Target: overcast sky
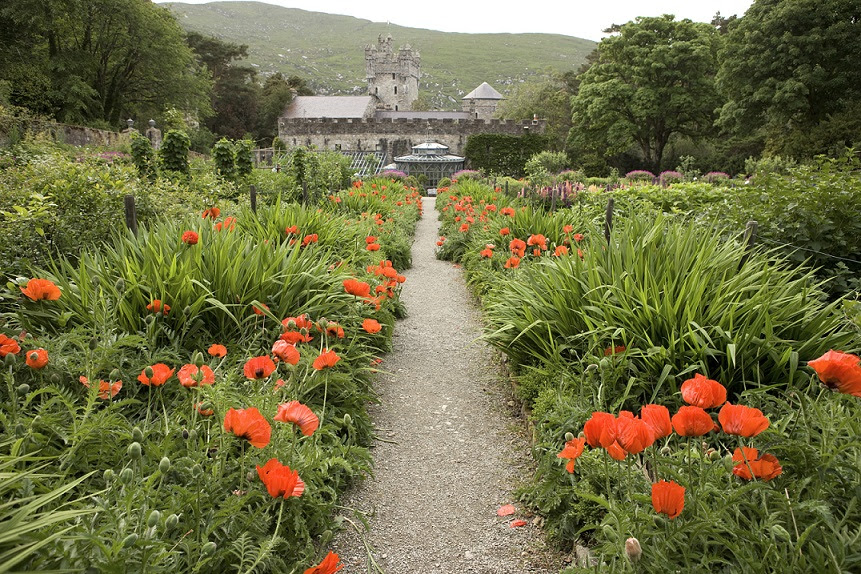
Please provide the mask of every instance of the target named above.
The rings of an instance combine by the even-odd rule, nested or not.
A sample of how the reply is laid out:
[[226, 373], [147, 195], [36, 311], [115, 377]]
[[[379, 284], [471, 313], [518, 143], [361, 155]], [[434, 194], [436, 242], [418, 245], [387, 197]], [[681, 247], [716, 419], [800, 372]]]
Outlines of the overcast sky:
[[[695, 21], [708, 22], [717, 11], [726, 16], [734, 14], [741, 16], [753, 2], [749, 0], [654, 0], [647, 2], [632, 0], [502, 0], [501, 2], [452, 0], [311, 0], [267, 0], [266, 3], [307, 10], [353, 16], [377, 22], [389, 22], [403, 26], [453, 32], [480, 33], [517, 33], [534, 32], [564, 34], [598, 41], [604, 35], [602, 31], [615, 23], [620, 24], [633, 20], [636, 16], [657, 16], [663, 14], [673, 14], [678, 18], [688, 18]], [[202, 4], [205, 0], [186, 0], [187, 3]]]

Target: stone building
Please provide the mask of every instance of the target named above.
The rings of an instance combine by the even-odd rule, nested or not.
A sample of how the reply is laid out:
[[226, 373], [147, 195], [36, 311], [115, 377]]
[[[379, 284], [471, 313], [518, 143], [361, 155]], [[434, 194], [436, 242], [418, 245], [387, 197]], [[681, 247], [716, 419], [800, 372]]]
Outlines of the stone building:
[[413, 147], [430, 139], [446, 146], [455, 154], [462, 155], [468, 137], [475, 134], [492, 133], [519, 135], [527, 133], [543, 133], [546, 125], [544, 120], [517, 121], [492, 119], [496, 108], [503, 96], [485, 82], [463, 98], [461, 111], [412, 111], [411, 107], [418, 96], [420, 74], [420, 54], [407, 45], [394, 52], [391, 35], [385, 38], [380, 36], [376, 45], [368, 45], [365, 50], [368, 96], [296, 96], [278, 119], [278, 136], [288, 147], [305, 146], [348, 152], [367, 152], [379, 154], [382, 164], [393, 162], [395, 157], [410, 154]]

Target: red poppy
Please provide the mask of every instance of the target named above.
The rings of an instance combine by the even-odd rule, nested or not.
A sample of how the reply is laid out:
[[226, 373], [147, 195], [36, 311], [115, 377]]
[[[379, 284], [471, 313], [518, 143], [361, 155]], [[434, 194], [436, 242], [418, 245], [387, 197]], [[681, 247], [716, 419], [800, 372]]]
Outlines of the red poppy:
[[325, 349], [314, 361], [312, 367], [318, 371], [328, 367], [334, 367], [340, 358], [335, 352]]
[[672, 418], [672, 425], [678, 435], [683, 436], [702, 436], [715, 429], [715, 424], [711, 417], [705, 410], [700, 407], [694, 406], [682, 406], [679, 410]]
[[583, 430], [586, 441], [590, 447], [595, 448], [599, 446], [605, 448], [609, 448], [616, 440], [616, 419], [612, 414], [604, 412], [593, 412], [592, 416], [584, 425]]
[[459, 229], [460, 232], [468, 232], [470, 228], [470, 225], [467, 223], [463, 223]]
[[236, 220], [232, 217], [228, 217], [222, 222], [218, 222], [214, 225], [214, 229], [219, 232], [225, 229], [228, 231], [233, 231], [235, 228], [235, 224]]
[[516, 257], [517, 256], [513, 256], [508, 259], [504, 265], [505, 268], [515, 268], [519, 267], [521, 261], [520, 258]]
[[213, 384], [215, 383], [214, 373], [210, 367], [205, 365], [199, 368], [194, 364], [186, 364], [177, 372], [177, 377], [181, 385], [187, 388]]
[[168, 314], [171, 308], [170, 306], [164, 303], [159, 299], [154, 299], [151, 303], [146, 306], [146, 309], [156, 314], [160, 313], [164, 315]]
[[681, 387], [681, 392], [683, 400], [690, 405], [703, 408], [704, 409], [715, 408], [725, 403], [727, 398], [727, 390], [722, 384], [697, 373], [694, 378], [684, 381]]
[[574, 473], [575, 460], [581, 456], [583, 452], [586, 439], [584, 438], [578, 438], [566, 442], [562, 451], [557, 454], [557, 458], [562, 458], [569, 459], [566, 465], [566, 470], [570, 473]]
[[291, 470], [289, 466], [283, 465], [276, 459], [272, 457], [263, 467], [257, 466], [258, 476], [265, 486], [270, 495], [276, 498], [283, 497], [284, 499], [294, 496], [301, 496], [305, 488], [305, 484], [299, 477], [297, 471]]
[[298, 235], [299, 231], [298, 225], [294, 225], [289, 227], [285, 228], [285, 234], [290, 235]]
[[651, 492], [652, 504], [656, 512], [666, 514], [671, 520], [680, 515], [684, 507], [684, 500], [685, 488], [674, 482], [662, 480], [653, 484]]
[[656, 440], [668, 436], [672, 433], [672, 425], [668, 409], [664, 405], [648, 404], [642, 407], [640, 413], [640, 417], [649, 427], [652, 431]]
[[300, 359], [300, 354], [294, 345], [286, 342], [286, 341], [279, 339], [273, 345], [272, 350], [272, 354], [276, 356], [279, 360], [283, 361], [292, 365], [297, 365]]
[[271, 435], [271, 427], [269, 423], [261, 413], [254, 406], [246, 409], [238, 409], [230, 408], [225, 415], [224, 420], [224, 430], [232, 433], [239, 437], [247, 439], [251, 445], [258, 448], [262, 448], [269, 444]]
[[633, 414], [627, 411], [622, 411], [616, 421], [616, 434], [618, 444], [627, 452], [631, 454], [638, 454], [653, 444], [655, 440], [655, 436], [649, 425], [641, 419], [634, 417]]
[[357, 297], [368, 297], [370, 294], [370, 285], [367, 283], [359, 281], [355, 279], [349, 279], [342, 281], [346, 292]]
[[443, 245], [445, 241], [445, 237], [440, 237], [438, 241], [436, 242], [437, 246], [441, 246]]
[[194, 245], [198, 243], [199, 239], [199, 235], [194, 231], [188, 230], [183, 233], [182, 236], [181, 241], [186, 244], [190, 245]]
[[604, 356], [609, 356], [624, 353], [627, 347], [619, 345], [621, 346], [609, 347], [604, 350]]
[[555, 248], [554, 252], [554, 256], [558, 257], [569, 254], [569, 250], [567, 246], [563, 245], [560, 245]]
[[515, 211], [513, 208], [509, 207], [505, 207], [500, 210], [500, 214], [513, 217], [515, 216]]
[[547, 250], [547, 241], [545, 236], [541, 234], [533, 234], [529, 236], [526, 242], [528, 246], [533, 246], [537, 247], [542, 250]]
[[512, 239], [509, 244], [509, 248], [513, 255], [523, 257], [525, 253], [526, 247], [526, 242], [518, 238]]
[[492, 258], [493, 256], [493, 250], [490, 248], [486, 247], [486, 248], [480, 251], [479, 253], [480, 257], [485, 258]]
[[[117, 393], [121, 390], [123, 384], [121, 380], [116, 381], [112, 383], [103, 380], [99, 380], [99, 389], [98, 398], [105, 400], [115, 397]], [[90, 388], [89, 380], [84, 376], [80, 376], [79, 380], [85, 387]]]
[[379, 251], [380, 249], [380, 245], [376, 243], [371, 243], [366, 246], [367, 251]]
[[510, 234], [510, 230], [509, 227], [502, 227], [499, 232], [501, 236], [506, 236]]
[[206, 417], [212, 416], [214, 414], [214, 410], [210, 408], [204, 408], [202, 402], [198, 402], [195, 404], [195, 408], [200, 415]]
[[243, 371], [247, 379], [258, 379], [265, 378], [272, 374], [275, 370], [276, 366], [270, 357], [266, 355], [263, 356], [253, 357], [245, 363]]
[[299, 427], [303, 435], [310, 436], [316, 431], [319, 426], [319, 417], [308, 407], [296, 400], [283, 404], [279, 405], [274, 420], [286, 423], [292, 423]]
[[831, 350], [816, 359], [807, 363], [815, 371], [824, 385], [830, 389], [846, 394], [861, 397], [861, 360], [857, 355]]
[[9, 354], [17, 355], [21, 350], [19, 345], [17, 341], [9, 337], [4, 334], [0, 333], [0, 358], [2, 358]]
[[757, 435], [769, 427], [769, 419], [758, 409], [749, 407], [742, 405], [736, 405], [726, 402], [719, 412], [718, 418], [725, 433], [729, 434], [742, 436], [750, 438]]
[[375, 319], [367, 318], [362, 322], [362, 327], [367, 333], [374, 334], [380, 332], [383, 326]]
[[733, 474], [746, 480], [750, 480], [754, 477], [767, 481], [771, 480], [782, 473], [782, 469], [777, 458], [770, 454], [765, 454], [760, 457], [757, 449], [746, 447], [736, 448], [732, 457], [733, 462], [737, 463], [732, 470]]
[[30, 367], [38, 370], [43, 368], [48, 364], [49, 360], [47, 350], [40, 348], [26, 352], [26, 364]]
[[175, 369], [172, 369], [164, 363], [158, 363], [148, 367], [152, 373], [151, 377], [146, 375], [147, 368], [146, 367], [137, 378], [141, 383], [147, 386], [161, 386], [174, 375]]
[[20, 288], [21, 292], [31, 300], [58, 300], [61, 296], [61, 291], [53, 282], [47, 279], [39, 279], [35, 278], [29, 280], [26, 288]]
[[625, 459], [628, 453], [619, 443], [618, 441], [614, 441], [606, 450], [610, 457], [617, 461], [621, 461]]
[[259, 303], [252, 305], [253, 314], [260, 315], [264, 315], [264, 310], [267, 311], [271, 310], [267, 307], [269, 306], [263, 303]]
[[570, 225], [567, 225], [563, 226], [563, 231], [565, 234], [569, 234], [572, 230], [573, 232], [573, 226], [569, 224]]
[[340, 325], [335, 322], [328, 322], [324, 329], [321, 329], [318, 325], [317, 330], [324, 330], [329, 337], [345, 338], [345, 333], [344, 329]]
[[217, 207], [213, 207], [207, 209], [203, 211], [202, 216], [203, 220], [204, 219], [210, 218], [214, 220], [220, 216], [221, 210]]
[[584, 237], [582, 234], [578, 233], [577, 233], [572, 236], [572, 237], [576, 242], [580, 242], [582, 241]]
[[316, 234], [310, 234], [305, 236], [302, 241], [302, 247], [305, 247], [311, 243], [315, 243], [318, 242], [318, 234], [314, 233]]
[[330, 551], [329, 551], [326, 557], [317, 565], [305, 570], [303, 574], [333, 574], [339, 571], [343, 568], [343, 565], [339, 563], [339, 555]]
[[220, 344], [214, 344], [209, 347], [208, 352], [211, 356], [218, 357], [223, 357], [227, 355], [227, 350], [225, 346]]

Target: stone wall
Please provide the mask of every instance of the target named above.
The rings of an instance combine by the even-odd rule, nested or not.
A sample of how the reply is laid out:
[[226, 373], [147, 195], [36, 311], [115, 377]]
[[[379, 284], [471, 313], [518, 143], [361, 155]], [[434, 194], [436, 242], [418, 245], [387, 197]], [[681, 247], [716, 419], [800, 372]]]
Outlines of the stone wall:
[[70, 125], [38, 120], [23, 120], [15, 118], [9, 121], [0, 123], [5, 130], [0, 132], [0, 145], [7, 146], [11, 143], [13, 138], [19, 138], [28, 133], [33, 134], [38, 133], [49, 134], [56, 142], [77, 146], [86, 146], [90, 145], [105, 146], [114, 145], [120, 141], [121, 133], [96, 129], [83, 126]]
[[411, 147], [430, 139], [448, 146], [451, 154], [462, 155], [469, 135], [485, 133], [520, 135], [527, 133], [543, 133], [546, 127], [545, 120], [522, 121], [506, 120], [474, 120], [440, 119], [435, 120], [404, 118], [386, 119], [361, 119], [303, 118], [291, 119], [279, 118], [279, 137], [288, 147], [303, 146], [314, 146], [319, 149], [381, 151], [386, 152], [386, 163], [393, 163], [394, 157], [411, 153]]

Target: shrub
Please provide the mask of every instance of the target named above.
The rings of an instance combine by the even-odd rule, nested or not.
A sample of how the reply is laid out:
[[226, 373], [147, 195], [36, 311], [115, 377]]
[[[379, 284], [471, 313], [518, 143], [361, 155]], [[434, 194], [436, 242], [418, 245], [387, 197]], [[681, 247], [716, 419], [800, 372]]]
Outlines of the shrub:
[[253, 141], [245, 139], [235, 142], [234, 146], [236, 177], [240, 180], [247, 180], [253, 170], [253, 158], [252, 154], [253, 146]]
[[159, 152], [162, 168], [168, 171], [186, 175], [189, 173], [188, 153], [190, 145], [190, 140], [187, 134], [181, 131], [175, 130], [169, 130], [165, 135]]
[[669, 185], [674, 183], [678, 183], [684, 180], [684, 176], [680, 172], [676, 171], [663, 171], [659, 176], [658, 180], [661, 185]]
[[141, 177], [151, 182], [155, 181], [157, 174], [157, 167], [155, 155], [152, 145], [149, 139], [133, 131], [131, 141], [131, 149], [133, 161]]
[[222, 178], [226, 180], [233, 180], [236, 174], [236, 169], [234, 151], [234, 145], [226, 138], [222, 138], [212, 147], [212, 156], [216, 173]]
[[629, 172], [625, 174], [625, 178], [632, 181], [643, 181], [651, 183], [654, 182], [657, 178], [652, 172], [644, 170], [635, 170]]

